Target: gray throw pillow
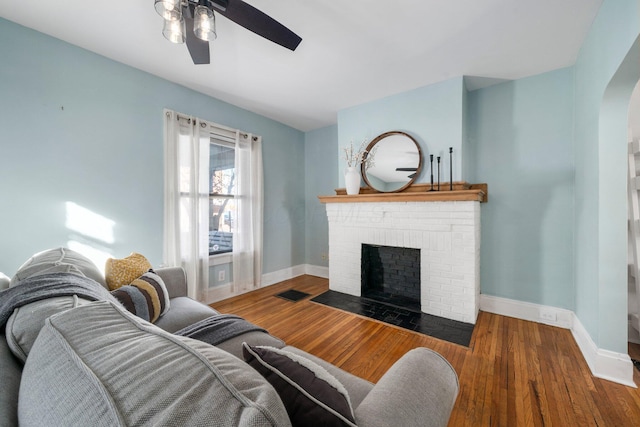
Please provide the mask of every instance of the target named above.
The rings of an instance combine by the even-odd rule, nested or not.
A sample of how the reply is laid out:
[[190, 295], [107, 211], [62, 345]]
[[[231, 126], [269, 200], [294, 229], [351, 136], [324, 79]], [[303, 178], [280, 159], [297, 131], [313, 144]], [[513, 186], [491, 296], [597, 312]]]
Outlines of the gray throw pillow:
[[13, 354], [24, 363], [40, 331], [44, 325], [47, 318], [54, 314], [71, 309], [80, 305], [89, 303], [90, 301], [74, 296], [55, 297], [31, 303], [15, 309], [7, 322], [5, 327], [6, 341]]
[[314, 362], [299, 355], [277, 348], [262, 346], [250, 346], [244, 343], [243, 347], [245, 361], [263, 375], [275, 388], [283, 402], [293, 426], [324, 427], [356, 427], [353, 411], [348, 393], [342, 384], [332, 375], [322, 367]]
[[70, 249], [61, 247], [59, 248], [51, 249], [35, 254], [21, 266], [11, 280], [10, 287], [18, 285], [20, 281], [30, 277], [54, 273], [72, 273], [91, 278], [107, 288], [105, 280], [103, 276], [94, 263], [83, 255]]

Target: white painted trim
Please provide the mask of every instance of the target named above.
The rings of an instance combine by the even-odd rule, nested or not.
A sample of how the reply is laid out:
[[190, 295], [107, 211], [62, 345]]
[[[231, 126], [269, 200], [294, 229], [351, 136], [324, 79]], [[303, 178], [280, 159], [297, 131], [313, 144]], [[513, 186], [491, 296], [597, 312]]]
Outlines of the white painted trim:
[[[569, 310], [553, 307], [503, 298], [481, 294], [480, 297], [480, 310], [502, 315], [545, 324], [571, 330], [573, 323], [574, 313]], [[541, 313], [548, 313], [553, 314], [551, 318], [545, 318], [541, 317]]]
[[312, 265], [308, 264], [305, 264], [305, 274], [319, 277], [328, 279], [329, 277], [329, 267]]
[[301, 264], [295, 266], [269, 273], [263, 274], [262, 279], [262, 287], [268, 286], [277, 283], [297, 277], [305, 274], [319, 277], [328, 278], [329, 276], [329, 267], [318, 266], [307, 264]]
[[[305, 264], [295, 266], [268, 273], [263, 274], [261, 288], [267, 287], [305, 274], [326, 278], [329, 276], [328, 267]], [[232, 283], [226, 283], [208, 289], [206, 300], [208, 305], [218, 301], [247, 293], [257, 289], [249, 289], [232, 292]]]
[[213, 287], [207, 289], [206, 299], [205, 303], [209, 304], [238, 295], [232, 292], [232, 284], [233, 283], [229, 282]]
[[598, 348], [576, 315], [574, 322], [572, 333], [587, 362], [594, 376], [635, 388], [637, 388], [633, 380], [633, 373], [634, 367], [628, 354], [614, 352]]
[[273, 272], [267, 273], [262, 275], [262, 287], [269, 286], [305, 274], [305, 268], [304, 263], [300, 265], [294, 266]]
[[[592, 373], [596, 377], [636, 388], [633, 378], [633, 365], [628, 354], [618, 353], [598, 348], [574, 312], [564, 309], [514, 300], [481, 294], [480, 299], [480, 309], [484, 311], [525, 320], [551, 325], [571, 330], [572, 334]], [[544, 314], [545, 318], [540, 317]]]
[[233, 257], [231, 253], [224, 253], [222, 254], [210, 255], [209, 258], [209, 265], [212, 266], [226, 264], [231, 263]]

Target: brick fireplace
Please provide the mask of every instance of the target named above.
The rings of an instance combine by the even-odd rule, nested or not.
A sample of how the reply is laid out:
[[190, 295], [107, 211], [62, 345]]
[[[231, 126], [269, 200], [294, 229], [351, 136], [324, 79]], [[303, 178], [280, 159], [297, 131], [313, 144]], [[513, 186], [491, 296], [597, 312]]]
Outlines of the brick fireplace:
[[[480, 201], [485, 194], [476, 192], [474, 197], [461, 197], [457, 194], [454, 200], [437, 200], [445, 195], [432, 193], [411, 195], [394, 194], [346, 196], [329, 196], [319, 198], [326, 204], [329, 227], [329, 285], [331, 290], [362, 297], [362, 260], [363, 246], [407, 248], [419, 250], [419, 278], [420, 283], [419, 304], [422, 312], [463, 322], [475, 324], [479, 309], [480, 221]], [[454, 191], [445, 193], [462, 193]]]

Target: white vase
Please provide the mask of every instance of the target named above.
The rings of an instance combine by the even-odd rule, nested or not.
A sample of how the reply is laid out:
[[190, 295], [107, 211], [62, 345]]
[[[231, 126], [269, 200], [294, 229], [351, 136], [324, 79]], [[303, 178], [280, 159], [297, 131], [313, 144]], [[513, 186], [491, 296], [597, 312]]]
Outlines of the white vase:
[[345, 179], [346, 193], [349, 195], [355, 195], [359, 194], [360, 188], [360, 174], [357, 167], [346, 167], [344, 175], [345, 175]]

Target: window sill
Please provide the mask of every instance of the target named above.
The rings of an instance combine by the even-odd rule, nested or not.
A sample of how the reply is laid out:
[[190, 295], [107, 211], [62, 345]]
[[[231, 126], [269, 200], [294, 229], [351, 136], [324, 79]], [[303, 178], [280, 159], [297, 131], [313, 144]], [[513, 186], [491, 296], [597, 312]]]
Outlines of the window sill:
[[209, 265], [212, 266], [231, 263], [233, 258], [232, 253], [225, 253], [221, 254], [209, 255]]

